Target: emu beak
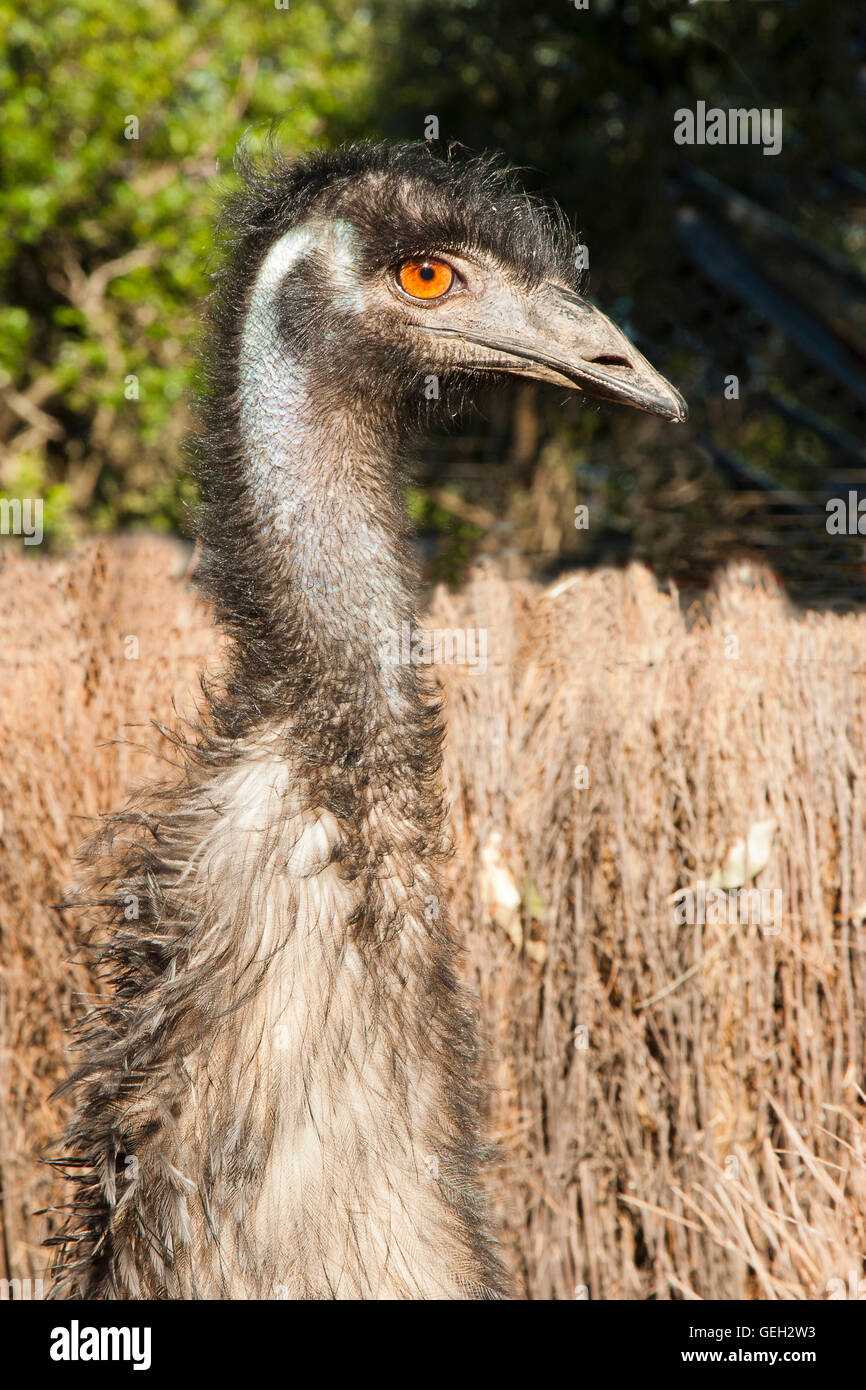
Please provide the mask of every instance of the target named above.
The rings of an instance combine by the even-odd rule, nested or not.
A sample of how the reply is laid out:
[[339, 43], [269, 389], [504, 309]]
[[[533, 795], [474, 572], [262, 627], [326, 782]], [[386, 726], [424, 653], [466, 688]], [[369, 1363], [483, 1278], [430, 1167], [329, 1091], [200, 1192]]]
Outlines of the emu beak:
[[689, 410], [683, 397], [643, 356], [614, 323], [580, 295], [548, 281], [530, 297], [510, 294], [490, 298], [474, 324], [466, 329], [430, 325], [430, 330], [488, 349], [491, 354], [473, 365], [491, 370], [523, 373], [538, 379], [581, 390], [589, 396], [627, 404], [677, 423], [687, 420]]

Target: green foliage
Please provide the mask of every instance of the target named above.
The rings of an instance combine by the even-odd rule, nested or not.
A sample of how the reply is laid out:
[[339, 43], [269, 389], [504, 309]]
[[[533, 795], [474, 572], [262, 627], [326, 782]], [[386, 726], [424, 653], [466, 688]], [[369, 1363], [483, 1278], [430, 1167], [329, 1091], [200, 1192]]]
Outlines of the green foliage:
[[43, 540], [53, 546], [63, 546], [72, 539], [69, 512], [69, 489], [65, 483], [52, 483], [46, 475], [44, 460], [40, 455], [25, 453], [19, 454], [15, 480], [12, 486], [4, 488], [3, 496], [10, 499], [42, 499], [42, 513], [41, 520]]
[[405, 493], [406, 510], [416, 532], [440, 536], [443, 540], [428, 567], [428, 577], [433, 583], [441, 582], [457, 588], [464, 575], [465, 569], [477, 549], [477, 543], [483, 535], [482, 528], [470, 522], [460, 519], [431, 499], [423, 489], [411, 486]]
[[66, 508], [66, 521], [51, 524], [55, 539], [83, 522], [105, 529], [140, 520], [163, 527], [180, 526], [190, 489], [181, 463], [199, 303], [205, 293], [216, 171], [229, 169], [238, 140], [251, 125], [254, 139], [276, 120], [286, 149], [305, 149], [320, 142], [345, 109], [360, 104], [367, 79], [368, 17], [344, 1], [294, 0], [286, 10], [261, 1], [161, 0], [120, 5], [104, 0], [22, 6], [15, 0], [0, 0], [0, 76], [5, 106], [0, 141], [4, 185], [0, 202], [0, 388], [7, 388], [0, 424], [5, 457], [0, 482], [9, 496], [19, 495], [39, 477], [52, 492], [51, 516]]

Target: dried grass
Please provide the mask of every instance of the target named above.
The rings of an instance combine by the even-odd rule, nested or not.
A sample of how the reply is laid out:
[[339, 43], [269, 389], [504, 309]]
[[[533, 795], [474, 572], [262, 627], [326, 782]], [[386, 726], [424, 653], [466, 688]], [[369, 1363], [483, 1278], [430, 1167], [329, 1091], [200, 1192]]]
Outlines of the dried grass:
[[[453, 910], [467, 935], [466, 973], [481, 1000], [494, 1086], [490, 1120], [503, 1157], [491, 1180], [510, 1261], [523, 1291], [532, 1298], [663, 1298], [820, 1298], [863, 1277], [866, 1246], [866, 1107], [863, 1097], [866, 881], [864, 769], [866, 749], [866, 617], [792, 614], [770, 575], [737, 565], [724, 574], [709, 605], [689, 613], [636, 565], [626, 571], [577, 574], [545, 591], [527, 582], [505, 584], [492, 567], [482, 567], [461, 595], [437, 593], [429, 622], [437, 628], [486, 627], [490, 662], [485, 676], [457, 666], [437, 670], [449, 704], [446, 773], [457, 854], [448, 869]], [[84, 817], [119, 804], [128, 784], [151, 774], [156, 737], [143, 726], [189, 704], [217, 638], [167, 541], [93, 547], [68, 562], [7, 561], [0, 576], [6, 616], [0, 696], [7, 748], [0, 770], [3, 857], [0, 869], [0, 1044], [2, 1059], [0, 1157], [5, 1274], [37, 1275], [42, 1269], [40, 1207], [63, 1198], [56, 1180], [33, 1156], [63, 1121], [48, 1094], [65, 1067], [63, 1033], [90, 985], [82, 964], [70, 965], [73, 924], [50, 906], [64, 895]], [[727, 844], [770, 815], [779, 823], [778, 839], [758, 884], [782, 890], [784, 910], [778, 935], [754, 926], [675, 926], [670, 894], [711, 871]], [[501, 858], [523, 897], [523, 950], [493, 921], [480, 854], [494, 831], [501, 835]], [[138, 636], [139, 659], [125, 659], [126, 637]], [[589, 787], [575, 788], [577, 765], [587, 767]], [[124, 735], [142, 739], [142, 748], [110, 743]]]
[[[54, 907], [69, 892], [75, 852], [97, 814], [120, 803], [129, 784], [153, 773], [159, 739], [149, 722], [171, 719], [173, 697], [186, 706], [216, 637], [207, 612], [182, 581], [186, 558], [169, 541], [149, 540], [127, 545], [95, 546], [68, 562], [6, 558], [0, 574], [4, 619], [0, 674], [0, 718], [5, 746], [0, 768], [0, 1193], [2, 1200], [0, 1277], [34, 1278], [44, 1271], [43, 1220], [34, 1216], [40, 1207], [65, 1200], [63, 1189], [35, 1155], [55, 1138], [66, 1111], [48, 1098], [68, 1066], [65, 1031], [93, 988], [84, 964], [75, 957], [74, 921]], [[129, 639], [138, 640], [139, 657], [127, 658], [134, 650]]]

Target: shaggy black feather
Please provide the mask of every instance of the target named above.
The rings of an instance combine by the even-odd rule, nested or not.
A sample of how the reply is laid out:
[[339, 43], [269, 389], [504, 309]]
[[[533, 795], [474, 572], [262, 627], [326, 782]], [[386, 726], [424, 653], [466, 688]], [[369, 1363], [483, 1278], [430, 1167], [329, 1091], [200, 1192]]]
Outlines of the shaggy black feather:
[[[213, 1243], [242, 1270], [258, 1258], [248, 1242], [242, 1213], [253, 1206], [274, 1146], [279, 1096], [266, 1081], [229, 1095], [219, 1076], [235, 1063], [232, 1022], [263, 986], [274, 957], [258, 951], [255, 895], [266, 892], [284, 825], [276, 822], [257, 850], [260, 879], [242, 890], [222, 881], [211, 894], [188, 874], [221, 811], [212, 789], [256, 745], [268, 738], [292, 767], [306, 811], [331, 813], [341, 829], [333, 857], [344, 882], [361, 887], [349, 933], [365, 954], [371, 1035], [389, 1050], [394, 1123], [409, 1131], [415, 1122], [408, 1059], [419, 1058], [437, 1079], [442, 1111], [429, 1143], [438, 1156], [440, 1200], [454, 1226], [466, 1294], [499, 1297], [508, 1287], [489, 1234], [478, 1175], [486, 1151], [479, 1134], [480, 1085], [475, 1024], [455, 978], [455, 941], [443, 910], [425, 914], [425, 904], [445, 902], [437, 874], [445, 848], [440, 775], [442, 712], [415, 666], [402, 668], [385, 691], [377, 654], [365, 637], [363, 584], [353, 608], [351, 574], [315, 605], [292, 547], [280, 548], [256, 505], [240, 423], [239, 354], [253, 286], [267, 252], [285, 233], [311, 217], [349, 222], [356, 232], [361, 277], [433, 252], [493, 255], [527, 291], [549, 278], [577, 287], [573, 240], [562, 218], [527, 198], [508, 169], [494, 158], [437, 160], [426, 145], [362, 145], [286, 163], [277, 151], [261, 164], [239, 156], [240, 190], [228, 202], [220, 230], [221, 262], [209, 308], [199, 435], [194, 450], [202, 497], [197, 529], [203, 545], [201, 579], [232, 642], [224, 672], [208, 689], [199, 725], [173, 738], [184, 768], [178, 780], [142, 793], [82, 851], [92, 870], [78, 909], [94, 912], [97, 958], [109, 992], [77, 1030], [82, 1059], [69, 1083], [79, 1103], [65, 1139], [78, 1195], [58, 1267], [58, 1293], [71, 1297], [214, 1296], [215, 1277], [197, 1266], [186, 1213], [195, 1204]], [[306, 373], [317, 416], [351, 435], [345, 451], [361, 460], [344, 481], [380, 527], [382, 565], [402, 576], [393, 621], [415, 620], [414, 580], [401, 499], [401, 459], [407, 436], [425, 424], [428, 405], [419, 387], [430, 363], [410, 342], [349, 319], [315, 260], [300, 265], [279, 328]], [[213, 1058], [214, 1078], [201, 1152], [190, 1153], [181, 1128], [191, 1057]], [[339, 576], [345, 564], [323, 522], [321, 573]], [[428, 922], [424, 950], [400, 956], [408, 919]], [[333, 1289], [327, 1270], [315, 1282], [297, 1273], [298, 1287], [311, 1297]], [[258, 1267], [249, 1287], [265, 1292], [280, 1269]], [[342, 955], [329, 966], [328, 997], [336, 990]], [[334, 1043], [334, 1086], [346, 1062]], [[394, 894], [394, 864], [405, 891]], [[314, 481], [320, 460], [305, 460]], [[342, 623], [327, 622], [335, 605]], [[126, 920], [133, 899], [139, 916]]]

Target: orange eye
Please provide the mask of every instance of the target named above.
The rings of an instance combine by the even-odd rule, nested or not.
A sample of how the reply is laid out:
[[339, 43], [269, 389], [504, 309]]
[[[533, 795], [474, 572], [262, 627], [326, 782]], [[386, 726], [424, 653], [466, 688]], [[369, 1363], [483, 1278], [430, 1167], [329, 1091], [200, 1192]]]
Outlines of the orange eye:
[[399, 283], [403, 290], [414, 298], [429, 299], [439, 298], [447, 292], [454, 280], [454, 273], [451, 267], [443, 261], [432, 259], [419, 260], [415, 259], [404, 262], [399, 271]]

